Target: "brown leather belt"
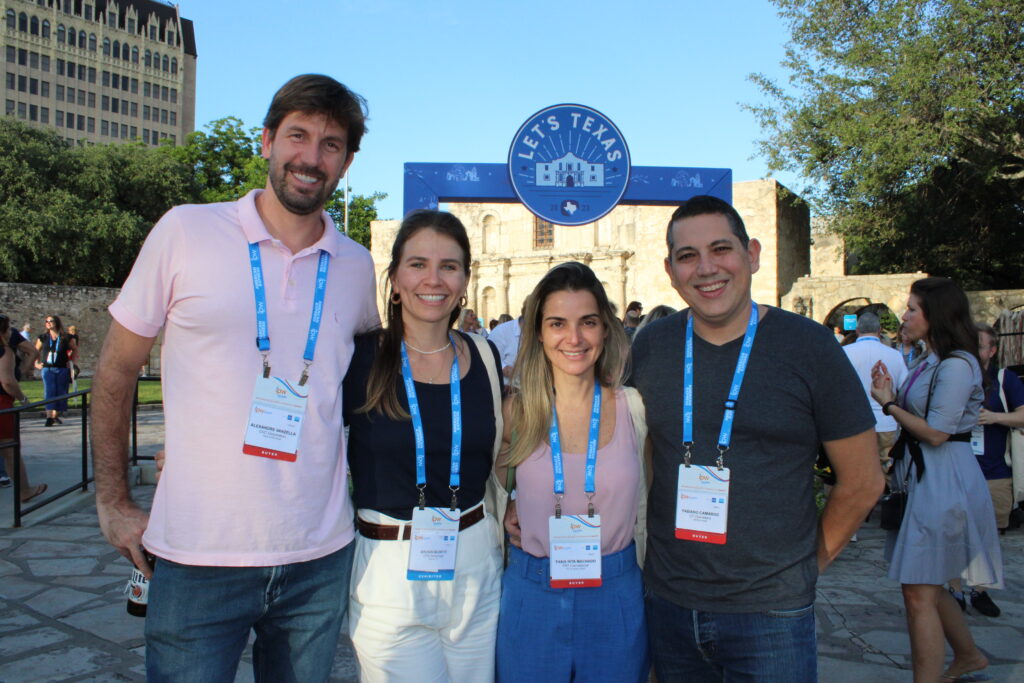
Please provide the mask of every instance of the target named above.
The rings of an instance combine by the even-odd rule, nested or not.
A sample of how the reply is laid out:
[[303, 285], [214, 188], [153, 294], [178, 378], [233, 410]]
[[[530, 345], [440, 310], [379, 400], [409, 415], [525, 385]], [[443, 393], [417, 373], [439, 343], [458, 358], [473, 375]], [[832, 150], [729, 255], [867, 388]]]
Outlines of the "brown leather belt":
[[[382, 525], [357, 518], [357, 528], [360, 534], [367, 538], [375, 540], [398, 540], [400, 530], [402, 530], [401, 540], [410, 540], [412, 523], [400, 526], [396, 525]], [[484, 518], [484, 505], [479, 505], [461, 516], [459, 526], [460, 532], [472, 526]]]

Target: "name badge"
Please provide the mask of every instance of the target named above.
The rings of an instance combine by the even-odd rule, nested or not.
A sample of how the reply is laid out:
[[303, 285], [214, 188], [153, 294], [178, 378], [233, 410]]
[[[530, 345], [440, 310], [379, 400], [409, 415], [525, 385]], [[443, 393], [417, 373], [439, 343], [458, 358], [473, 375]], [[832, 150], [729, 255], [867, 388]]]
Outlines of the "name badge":
[[455, 509], [427, 507], [422, 509], [415, 507], [413, 511], [410, 550], [407, 574], [407, 579], [416, 581], [433, 580], [454, 580], [454, 575], [461, 510]]
[[602, 585], [601, 572], [601, 550], [600, 515], [593, 516], [583, 515], [566, 515], [549, 518], [549, 552], [550, 584], [552, 588], [598, 587]]
[[971, 432], [971, 446], [973, 454], [977, 456], [984, 455], [984, 425], [976, 425]]
[[287, 381], [278, 377], [264, 378], [260, 375], [256, 382], [243, 448], [245, 454], [292, 462], [296, 461], [300, 434], [308, 400], [308, 392], [304, 393]]
[[717, 544], [726, 544], [726, 538], [730, 472], [729, 468], [722, 468], [693, 465], [689, 467], [680, 464], [678, 477], [675, 537], [679, 539]]

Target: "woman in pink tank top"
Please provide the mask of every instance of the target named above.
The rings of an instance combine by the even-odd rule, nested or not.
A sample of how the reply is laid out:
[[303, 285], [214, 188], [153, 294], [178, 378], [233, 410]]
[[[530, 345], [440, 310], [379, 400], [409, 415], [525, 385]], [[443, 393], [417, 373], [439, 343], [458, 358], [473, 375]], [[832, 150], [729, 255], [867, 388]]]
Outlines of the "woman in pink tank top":
[[498, 468], [510, 468], [508, 479], [515, 482], [516, 500], [505, 517], [512, 547], [503, 580], [497, 643], [498, 681], [644, 681], [648, 675], [647, 638], [636, 532], [643, 529], [639, 506], [647, 500], [642, 451], [645, 429], [640, 400], [634, 389], [621, 387], [630, 344], [599, 280], [587, 265], [569, 261], [549, 271], [526, 301], [514, 384], [519, 389], [505, 402], [505, 441]]

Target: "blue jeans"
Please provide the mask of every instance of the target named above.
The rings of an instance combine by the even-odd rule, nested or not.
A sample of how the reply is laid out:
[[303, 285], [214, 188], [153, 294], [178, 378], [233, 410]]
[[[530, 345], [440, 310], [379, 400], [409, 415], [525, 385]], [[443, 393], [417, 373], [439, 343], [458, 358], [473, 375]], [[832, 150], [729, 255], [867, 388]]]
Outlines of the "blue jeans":
[[[49, 398], [62, 395], [67, 394], [70, 384], [70, 372], [68, 368], [64, 367], [44, 367], [41, 372], [41, 376], [44, 386], [44, 398]], [[44, 409], [53, 411], [64, 412], [68, 410], [67, 399], [53, 402], [46, 405]]]
[[216, 567], [183, 565], [158, 558], [150, 586], [145, 630], [147, 680], [151, 682], [172, 681], [176, 683], [232, 683], [251, 629], [257, 634], [253, 647], [253, 668], [256, 682], [307, 682], [326, 681], [330, 675], [340, 630], [347, 607], [354, 542], [323, 558], [300, 563], [265, 567]]
[[532, 556], [515, 547], [509, 548], [509, 563], [503, 576], [496, 653], [497, 678], [500, 683], [555, 681], [572, 681], [625, 683], [646, 681], [649, 669], [647, 634], [644, 616], [642, 575], [637, 564], [634, 543], [625, 549], [602, 557], [602, 586], [589, 588], [551, 588], [549, 581], [549, 559]]
[[815, 620], [812, 605], [793, 610], [775, 610], [753, 613], [718, 613], [697, 611], [681, 607], [648, 591], [646, 603], [652, 655], [658, 679], [663, 683], [685, 681], [689, 683], [719, 681], [729, 682], [744, 681], [763, 683], [812, 683], [817, 680]]

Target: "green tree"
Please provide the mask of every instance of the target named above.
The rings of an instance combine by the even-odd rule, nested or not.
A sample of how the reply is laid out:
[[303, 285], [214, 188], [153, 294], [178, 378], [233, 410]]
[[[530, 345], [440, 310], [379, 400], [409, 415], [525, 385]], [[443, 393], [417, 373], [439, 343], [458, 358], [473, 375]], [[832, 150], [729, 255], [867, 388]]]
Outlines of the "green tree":
[[[377, 202], [386, 198], [388, 194], [380, 192], [375, 192], [369, 196], [354, 194], [350, 191], [349, 212], [349, 237], [360, 244], [369, 249], [371, 245], [371, 239], [370, 222], [378, 219]], [[345, 209], [343, 191], [339, 190], [335, 192], [326, 207], [326, 212], [331, 216], [339, 230], [343, 230]]]
[[211, 122], [204, 126], [206, 132], [196, 131], [188, 135], [183, 145], [179, 147], [169, 147], [179, 159], [194, 169], [195, 178], [201, 189], [200, 200], [204, 203], [231, 201], [239, 198], [251, 190], [265, 186], [267, 169], [266, 161], [261, 156], [262, 143], [261, 128], [254, 128], [246, 131], [241, 120], [234, 117], [225, 117]]
[[787, 88], [759, 74], [751, 77], [768, 96], [769, 105], [751, 107], [768, 137], [760, 145], [771, 169], [798, 172], [810, 181], [801, 193], [858, 256], [857, 272], [923, 271], [953, 277], [967, 288], [1024, 287], [1024, 260], [1019, 256], [1024, 232], [1024, 4], [1018, 0], [773, 0], [791, 28], [784, 65], [791, 72]]

